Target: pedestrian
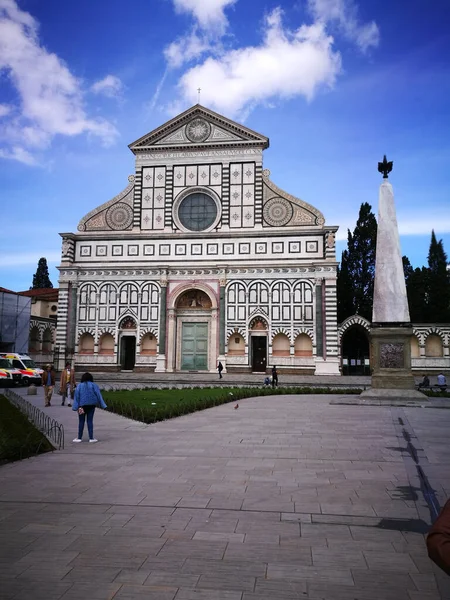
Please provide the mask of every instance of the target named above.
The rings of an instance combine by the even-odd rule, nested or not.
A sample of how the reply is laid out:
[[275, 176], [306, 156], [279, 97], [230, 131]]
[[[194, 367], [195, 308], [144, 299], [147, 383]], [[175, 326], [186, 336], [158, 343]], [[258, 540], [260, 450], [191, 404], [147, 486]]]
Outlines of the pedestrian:
[[73, 368], [71, 368], [71, 363], [66, 361], [65, 367], [61, 374], [60, 387], [60, 395], [62, 396], [62, 400], [61, 405], [64, 406], [66, 398], [68, 398], [68, 406], [71, 407], [71, 400], [73, 400], [74, 391], [76, 386], [75, 377], [75, 372]]
[[217, 368], [219, 375], [219, 379], [223, 378], [222, 377], [222, 372], [224, 367], [223, 366], [221, 362], [219, 360]]
[[51, 400], [55, 383], [55, 376], [52, 365], [48, 364], [42, 374], [42, 384], [44, 387], [44, 393], [45, 407], [51, 406]]
[[79, 444], [82, 440], [85, 422], [87, 420], [87, 425], [90, 444], [99, 441], [94, 438], [93, 427], [93, 419], [96, 407], [99, 406], [105, 410], [107, 407], [103, 399], [98, 385], [93, 382], [93, 376], [87, 372], [82, 375], [80, 384], [76, 386], [72, 410], [77, 411], [79, 416], [78, 437], [72, 441]]
[[447, 383], [445, 375], [441, 372], [437, 377], [437, 384], [440, 388], [442, 392], [446, 391], [447, 385]]
[[275, 388], [273, 387], [278, 386], [278, 375], [277, 370], [275, 364], [272, 368], [272, 388]]
[[430, 386], [430, 382], [429, 377], [425, 374], [424, 373], [422, 381], [418, 384], [418, 389], [425, 388], [429, 388]]

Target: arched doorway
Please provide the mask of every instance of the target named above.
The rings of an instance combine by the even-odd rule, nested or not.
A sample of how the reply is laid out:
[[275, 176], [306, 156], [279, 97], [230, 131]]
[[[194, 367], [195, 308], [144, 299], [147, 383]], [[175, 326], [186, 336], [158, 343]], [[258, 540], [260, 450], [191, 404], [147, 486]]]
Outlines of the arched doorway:
[[121, 321], [119, 328], [120, 330], [119, 334], [120, 338], [120, 351], [119, 358], [121, 369], [126, 371], [130, 371], [134, 369], [136, 357], [136, 337], [137, 327], [136, 322], [132, 317], [128, 316]]
[[183, 290], [173, 301], [173, 308], [169, 310], [169, 345], [171, 351], [168, 357], [168, 365], [172, 364], [176, 370], [185, 371], [211, 371], [215, 369], [215, 365], [217, 350], [216, 346], [217, 334], [217, 307], [213, 306], [212, 297], [203, 289], [198, 288]]
[[370, 353], [369, 338], [367, 330], [361, 324], [354, 324], [344, 331], [341, 339], [342, 375], [370, 375]]
[[250, 323], [249, 329], [251, 354], [250, 358], [251, 362], [252, 372], [266, 372], [267, 360], [268, 325], [265, 319], [261, 317], [254, 317]]

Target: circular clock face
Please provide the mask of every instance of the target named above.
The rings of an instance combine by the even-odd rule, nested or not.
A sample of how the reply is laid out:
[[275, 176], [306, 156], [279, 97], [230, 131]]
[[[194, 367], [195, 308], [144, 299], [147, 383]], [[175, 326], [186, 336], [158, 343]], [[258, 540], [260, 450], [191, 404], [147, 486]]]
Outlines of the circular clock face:
[[211, 127], [209, 123], [205, 120], [201, 118], [194, 118], [186, 127], [186, 135], [188, 139], [192, 142], [204, 142], [209, 136], [211, 131]]
[[193, 231], [202, 231], [207, 229], [212, 226], [217, 216], [217, 205], [213, 198], [204, 193], [192, 193], [182, 200], [178, 209], [178, 218], [182, 225], [187, 229]]

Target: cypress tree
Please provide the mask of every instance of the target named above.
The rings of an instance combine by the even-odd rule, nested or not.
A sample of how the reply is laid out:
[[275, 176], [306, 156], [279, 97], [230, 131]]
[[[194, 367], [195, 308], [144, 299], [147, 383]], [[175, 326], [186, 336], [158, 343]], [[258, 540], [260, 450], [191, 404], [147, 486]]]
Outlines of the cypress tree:
[[[338, 296], [338, 318], [340, 322], [352, 314], [358, 314], [371, 321], [372, 315], [377, 227], [376, 218], [369, 203], [361, 203], [358, 219], [353, 234], [348, 229], [348, 237], [347, 250], [343, 252], [341, 267], [338, 272], [337, 292]], [[339, 300], [341, 294], [345, 297]]]
[[429, 273], [427, 307], [427, 322], [446, 323], [450, 322], [450, 281], [447, 266], [448, 261], [447, 256], [444, 250], [442, 238], [438, 243], [433, 229], [431, 239], [428, 257]]
[[43, 257], [39, 259], [38, 264], [37, 270], [33, 277], [33, 282], [30, 288], [31, 289], [54, 288], [49, 278], [49, 274], [47, 262], [46, 258]]

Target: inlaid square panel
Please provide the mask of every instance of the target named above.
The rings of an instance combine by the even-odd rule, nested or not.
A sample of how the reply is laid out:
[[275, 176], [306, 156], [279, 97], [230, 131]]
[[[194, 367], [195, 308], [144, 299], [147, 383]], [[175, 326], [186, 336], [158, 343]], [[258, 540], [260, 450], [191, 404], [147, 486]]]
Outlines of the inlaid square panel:
[[144, 255], [149, 256], [154, 255], [154, 245], [152, 244], [147, 244], [143, 246]]
[[272, 242], [272, 253], [276, 254], [279, 253], [283, 253], [284, 251], [284, 243], [282, 242]]
[[300, 253], [301, 251], [301, 242], [289, 242], [289, 252], [292, 253]]
[[238, 185], [231, 185], [230, 188], [230, 205], [233, 206], [240, 206], [242, 201], [242, 186]]
[[175, 254], [178, 255], [186, 255], [186, 244], [176, 244], [175, 247]]
[[256, 245], [255, 249], [257, 254], [266, 254], [267, 252], [267, 243], [265, 242], [257, 242]]
[[186, 186], [196, 186], [198, 185], [197, 174], [197, 167], [196, 165], [194, 166], [187, 166], [186, 169]]
[[149, 187], [153, 187], [154, 183], [154, 167], [144, 167], [142, 171], [142, 187], [145, 188]]
[[239, 246], [239, 254], [249, 254], [250, 252], [250, 244], [248, 243], [240, 243]]
[[142, 207], [148, 209], [154, 208], [153, 207], [153, 196], [154, 190], [152, 189], [144, 189], [142, 195]]
[[229, 255], [234, 254], [234, 244], [232, 243], [225, 243], [227, 244], [223, 244], [222, 249], [223, 254]]
[[98, 245], [96, 248], [96, 256], [103, 257], [105, 257], [107, 254], [107, 246], [105, 245]]
[[123, 254], [123, 246], [121, 245], [113, 245], [112, 248], [112, 255], [115, 256], [122, 256]]
[[207, 244], [207, 254], [210, 255], [217, 255], [218, 253], [218, 244]]
[[168, 244], [161, 244], [159, 248], [159, 255], [163, 255], [166, 256], [170, 255], [170, 245]]
[[318, 242], [316, 241], [307, 241], [306, 244], [306, 252], [309, 253], [314, 253], [318, 252]]
[[201, 255], [202, 253], [202, 244], [192, 244], [191, 249], [192, 256], [193, 255]]
[[154, 229], [164, 229], [164, 209], [155, 209], [154, 212]]
[[127, 252], [128, 256], [137, 256], [139, 253], [139, 246], [137, 245], [128, 245]]
[[80, 255], [83, 257], [90, 257], [91, 255], [91, 246], [80, 246]]
[[175, 166], [174, 169], [174, 186], [177, 187], [184, 187], [185, 185], [185, 167], [183, 166]]
[[241, 184], [242, 182], [242, 164], [237, 163], [234, 163], [230, 164], [230, 183], [233, 184]]

